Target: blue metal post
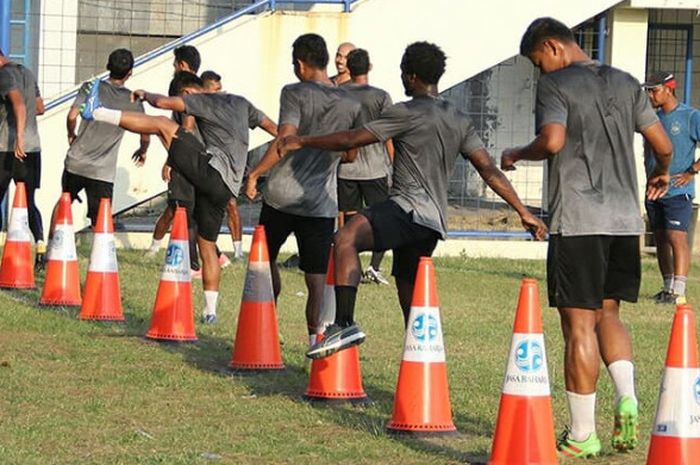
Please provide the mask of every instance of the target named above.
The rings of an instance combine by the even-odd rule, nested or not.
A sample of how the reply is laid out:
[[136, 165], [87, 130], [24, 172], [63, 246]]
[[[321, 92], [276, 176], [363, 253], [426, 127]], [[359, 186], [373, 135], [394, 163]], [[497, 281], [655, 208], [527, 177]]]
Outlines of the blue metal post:
[[10, 31], [11, 11], [10, 0], [0, 0], [0, 48], [3, 52], [5, 54], [9, 56], [10, 50]]
[[685, 104], [690, 105], [692, 96], [692, 87], [693, 55], [693, 29], [691, 25], [687, 30], [686, 62], [685, 73], [685, 80], [683, 101]]
[[351, 10], [351, 5], [352, 1], [350, 0], [344, 0], [344, 11], [345, 13], [349, 13]]
[[603, 64], [605, 64], [606, 35], [607, 21], [607, 16], [604, 14], [599, 18], [598, 23], [597, 50], [598, 48], [598, 61]]
[[276, 9], [276, 0], [270, 0], [270, 9], [273, 11], [277, 10]]

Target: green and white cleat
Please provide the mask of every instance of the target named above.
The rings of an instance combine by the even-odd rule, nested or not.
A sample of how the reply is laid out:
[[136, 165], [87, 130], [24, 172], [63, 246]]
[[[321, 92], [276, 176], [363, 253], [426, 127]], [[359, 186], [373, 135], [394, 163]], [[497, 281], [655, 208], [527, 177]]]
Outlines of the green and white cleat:
[[602, 448], [601, 443], [595, 432], [590, 434], [584, 441], [576, 441], [568, 436], [571, 434], [568, 428], [564, 430], [557, 442], [557, 449], [562, 456], [570, 458], [586, 458], [598, 456]]
[[614, 427], [612, 437], [612, 445], [615, 450], [619, 452], [629, 451], [635, 448], [639, 443], [638, 406], [637, 402], [632, 398], [628, 396], [623, 396], [617, 404], [615, 412]]

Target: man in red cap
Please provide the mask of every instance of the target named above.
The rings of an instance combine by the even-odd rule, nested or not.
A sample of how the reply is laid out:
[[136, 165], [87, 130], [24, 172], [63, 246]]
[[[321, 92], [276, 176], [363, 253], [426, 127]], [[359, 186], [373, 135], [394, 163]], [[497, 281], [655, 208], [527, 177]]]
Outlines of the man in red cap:
[[[690, 262], [690, 252], [688, 242], [688, 229], [692, 212], [692, 206], [695, 190], [694, 178], [700, 169], [700, 161], [695, 161], [695, 149], [700, 136], [700, 114], [697, 110], [679, 102], [675, 94], [676, 82], [674, 75], [670, 72], [660, 71], [650, 75], [644, 86], [660, 121], [668, 134], [673, 146], [673, 154], [670, 166], [671, 184], [666, 195], [656, 200], [647, 200], [645, 204], [651, 229], [654, 233], [657, 249], [657, 259], [664, 283], [663, 289], [654, 296], [655, 302], [670, 304], [685, 303], [685, 291]], [[656, 164], [655, 155], [648, 143], [645, 147], [645, 168], [648, 175], [654, 171]]]

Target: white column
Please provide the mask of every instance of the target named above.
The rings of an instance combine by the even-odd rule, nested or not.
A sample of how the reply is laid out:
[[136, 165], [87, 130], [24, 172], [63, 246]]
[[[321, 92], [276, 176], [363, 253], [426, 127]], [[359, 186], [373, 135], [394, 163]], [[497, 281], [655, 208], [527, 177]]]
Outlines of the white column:
[[[610, 47], [610, 65], [628, 72], [642, 82], [644, 81], [646, 72], [647, 46], [648, 22], [648, 10], [617, 7], [610, 16], [610, 30], [611, 34]], [[646, 179], [643, 161], [643, 148], [641, 136], [636, 136], [635, 141], [635, 147], [637, 175], [639, 186], [639, 200], [643, 202]]]

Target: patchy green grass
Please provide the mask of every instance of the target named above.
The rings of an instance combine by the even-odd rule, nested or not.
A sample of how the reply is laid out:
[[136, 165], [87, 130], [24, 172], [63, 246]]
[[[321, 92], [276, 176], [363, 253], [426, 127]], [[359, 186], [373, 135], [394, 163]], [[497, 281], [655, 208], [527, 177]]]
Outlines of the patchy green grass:
[[[427, 439], [388, 436], [383, 430], [390, 416], [402, 348], [403, 326], [393, 287], [362, 285], [358, 298], [358, 318], [369, 335], [360, 351], [365, 389], [374, 403], [365, 409], [346, 406], [312, 406], [300, 399], [308, 380], [308, 366], [303, 355], [307, 343], [303, 310], [306, 295], [301, 273], [283, 270], [283, 291], [279, 301], [278, 314], [286, 372], [237, 377], [227, 373], [245, 269], [241, 263], [224, 270], [218, 326], [198, 326], [198, 345], [163, 345], [144, 341], [158, 281], [160, 260], [147, 261], [139, 251], [119, 251], [119, 257], [126, 325], [113, 325], [76, 321], [76, 310], [38, 308], [38, 292], [0, 292], [0, 464], [280, 464], [284, 463], [409, 464], [484, 463], [490, 450], [520, 279], [524, 274], [539, 279], [543, 305], [545, 301], [544, 266], [542, 262], [452, 258], [435, 260], [448, 359], [451, 402], [459, 436]], [[642, 413], [642, 445], [633, 454], [613, 455], [609, 446], [613, 391], [607, 375], [601, 372], [598, 411], [600, 434], [605, 443], [605, 455], [589, 464], [638, 464], [644, 462], [673, 309], [652, 304], [647, 297], [656, 292], [659, 283], [654, 261], [644, 260], [643, 302], [626, 306], [625, 315], [634, 336]], [[545, 307], [543, 312], [557, 430], [567, 421], [562, 372], [562, 341], [555, 312]], [[688, 286], [692, 302], [700, 293], [696, 268]], [[201, 284], [195, 283], [195, 302], [197, 317], [202, 305]], [[89, 255], [86, 247], [80, 248], [82, 258]]]

